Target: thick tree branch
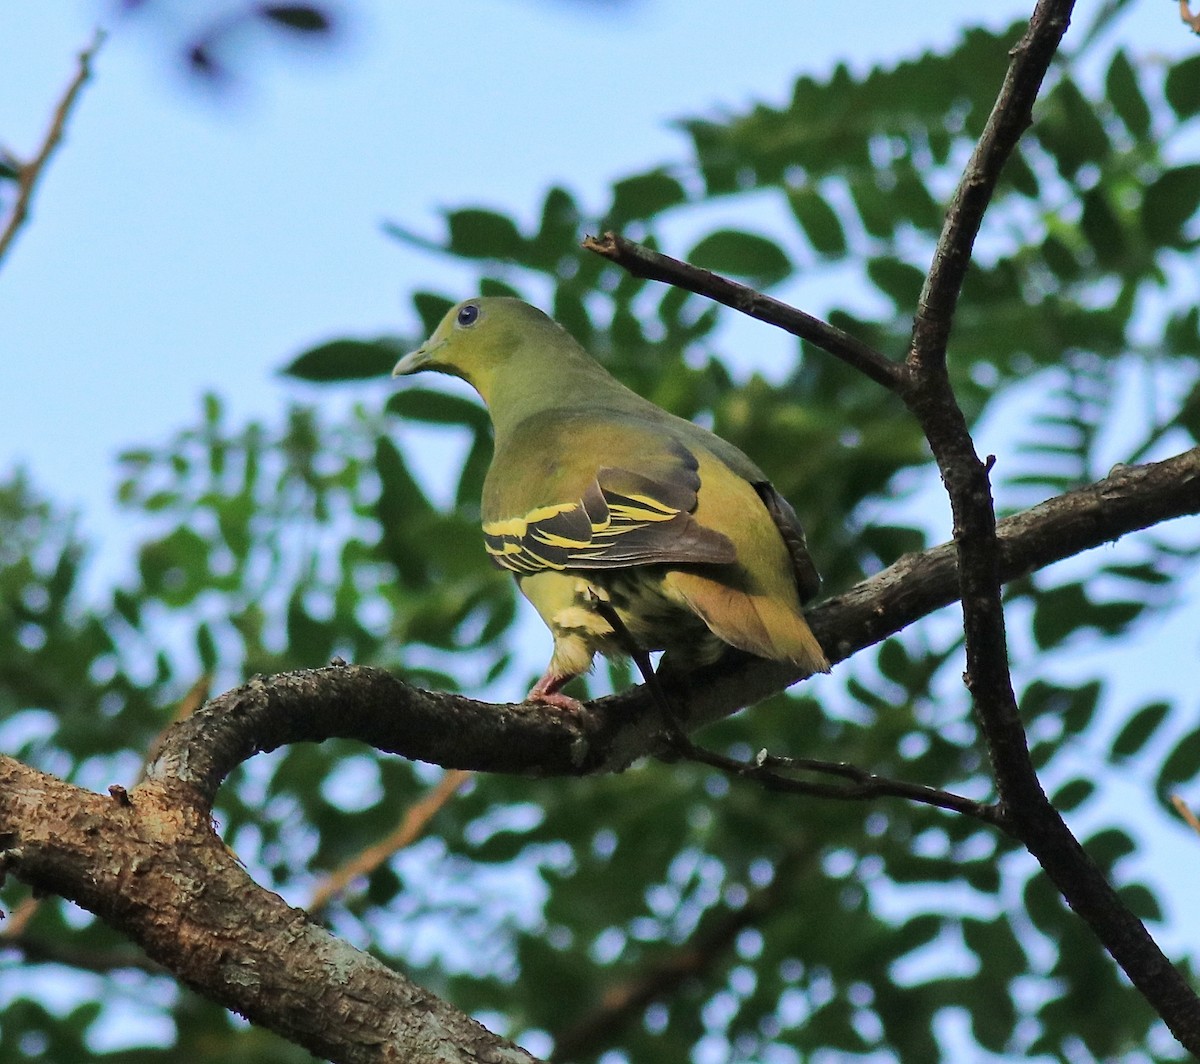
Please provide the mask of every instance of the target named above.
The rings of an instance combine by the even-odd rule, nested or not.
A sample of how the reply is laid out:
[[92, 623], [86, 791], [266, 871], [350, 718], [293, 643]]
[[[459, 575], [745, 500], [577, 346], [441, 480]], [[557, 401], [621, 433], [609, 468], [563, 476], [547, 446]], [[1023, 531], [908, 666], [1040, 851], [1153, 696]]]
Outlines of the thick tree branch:
[[671, 257], [629, 240], [613, 232], [606, 232], [601, 238], [586, 237], [581, 246], [619, 265], [634, 276], [661, 281], [706, 297], [812, 343], [891, 390], [897, 390], [903, 378], [903, 367], [854, 336], [791, 306], [730, 279]]
[[66, 124], [82, 90], [91, 75], [91, 64], [104, 39], [104, 31], [97, 30], [91, 43], [79, 54], [77, 71], [57, 106], [50, 125], [41, 146], [33, 157], [25, 162], [17, 162], [17, 194], [6, 221], [0, 232], [0, 263], [2, 263], [17, 234], [27, 220], [35, 191], [50, 159], [62, 140]]
[[368, 955], [339, 940], [273, 893], [256, 886], [212, 829], [210, 817], [187, 785], [148, 779], [121, 800], [100, 797], [0, 755], [0, 856], [8, 869], [38, 889], [65, 897], [93, 912], [141, 946], [150, 957], [192, 989], [326, 1059], [353, 1064], [404, 1061], [408, 1064], [531, 1064], [533, 1058]]

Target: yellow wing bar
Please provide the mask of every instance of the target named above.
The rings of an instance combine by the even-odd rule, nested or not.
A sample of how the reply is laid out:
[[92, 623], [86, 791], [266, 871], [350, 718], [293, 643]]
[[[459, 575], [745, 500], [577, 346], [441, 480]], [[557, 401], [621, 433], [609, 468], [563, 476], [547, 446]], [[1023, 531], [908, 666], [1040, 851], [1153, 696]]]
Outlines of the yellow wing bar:
[[520, 576], [547, 570], [614, 568], [656, 563], [728, 563], [736, 556], [731, 541], [723, 534], [700, 526], [692, 517], [699, 482], [691, 454], [680, 483], [662, 484], [625, 470], [604, 468], [578, 501], [536, 507], [523, 517], [510, 517], [483, 524], [486, 548], [493, 563]]

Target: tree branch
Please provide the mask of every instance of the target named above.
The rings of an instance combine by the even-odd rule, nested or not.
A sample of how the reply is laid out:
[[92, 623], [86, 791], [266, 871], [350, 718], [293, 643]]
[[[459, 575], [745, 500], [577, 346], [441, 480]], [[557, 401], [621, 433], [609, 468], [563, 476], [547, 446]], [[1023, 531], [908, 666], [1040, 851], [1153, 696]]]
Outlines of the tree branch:
[[1190, 4], [1189, 0], [1179, 0], [1180, 18], [1191, 29], [1193, 33], [1200, 34], [1200, 13], [1193, 14], [1190, 9]]
[[186, 784], [147, 780], [119, 800], [101, 797], [0, 755], [0, 854], [9, 870], [38, 889], [60, 895], [93, 912], [142, 947], [148, 955], [190, 988], [325, 1059], [352, 1064], [404, 1061], [413, 1064], [534, 1064], [534, 1058], [368, 955], [339, 940], [273, 893], [256, 886], [212, 829], [210, 817]]
[[817, 318], [742, 284], [640, 245], [613, 232], [605, 232], [601, 238], [585, 237], [583, 247], [619, 265], [634, 276], [661, 281], [706, 297], [814, 344], [892, 391], [898, 390], [904, 374], [903, 367], [854, 336]]
[[1200, 1002], [1187, 982], [1164, 955], [1139, 919], [1127, 908], [1047, 799], [1033, 766], [1010, 675], [1001, 588], [1003, 570], [989, 476], [993, 458], [981, 463], [947, 373], [946, 354], [952, 319], [978, 231], [1001, 170], [1031, 118], [1032, 106], [1069, 22], [1072, 0], [1039, 0], [1026, 33], [1013, 52], [1006, 79], [953, 198], [919, 302], [907, 363], [908, 379], [900, 393], [925, 432], [949, 497], [953, 515], [964, 626], [967, 686], [971, 692], [1003, 808], [1015, 834], [1039, 862], [1071, 907], [1081, 916], [1184, 1047], [1200, 1055]]
[[[880, 776], [847, 762], [833, 762], [773, 755], [764, 750], [752, 761], [742, 761], [687, 742], [678, 752], [686, 759], [711, 766], [732, 775], [759, 783], [767, 790], [841, 800], [871, 800], [882, 797], [895, 797], [972, 817], [1011, 832], [1003, 807], [966, 798], [954, 793], [927, 786]], [[837, 776], [850, 782], [843, 784], [830, 784], [787, 776], [784, 772], [806, 772]]]
[[[1200, 1002], [1139, 921], [1123, 904], [1046, 798], [1033, 766], [1011, 683], [1000, 590], [1007, 573], [1004, 544], [998, 536], [989, 478], [993, 458], [981, 463], [946, 372], [946, 356], [952, 321], [978, 232], [1002, 169], [1031, 120], [1032, 108], [1070, 19], [1072, 0], [1039, 0], [1025, 35], [1015, 48], [1003, 86], [951, 202], [918, 305], [909, 353], [897, 381], [869, 363], [858, 367], [871, 378], [898, 391], [926, 434], [951, 502], [967, 658], [966, 683], [971, 691], [1001, 798], [1000, 816], [1034, 855], [1071, 906], [1076, 910], [1186, 1048], [1200, 1056]], [[633, 254], [628, 268], [638, 276], [656, 276], [695, 291], [685, 268], [651, 274]], [[705, 281], [703, 292], [740, 310], [750, 297], [721, 298], [720, 285]], [[825, 644], [831, 661], [841, 657]], [[856, 361], [828, 348], [853, 366]]]
[[[670, 746], [647, 691], [640, 687], [589, 704], [581, 714], [567, 714], [535, 704], [495, 705], [447, 693], [422, 691], [379, 669], [340, 665], [253, 680], [220, 696], [170, 730], [147, 774], [151, 780], [177, 780], [193, 789], [200, 804], [210, 807], [221, 781], [242, 760], [288, 743], [352, 737], [382, 750], [452, 768], [548, 776], [618, 771], [640, 757], [665, 751]], [[1119, 468], [1099, 482], [1055, 498], [999, 523], [1001, 574], [1006, 581], [1168, 519], [1200, 512], [1200, 451], [1199, 447], [1162, 462]], [[955, 600], [959, 591], [955, 546], [951, 542], [901, 559], [885, 570], [805, 614], [831, 660], [840, 661]], [[673, 677], [669, 689], [682, 720], [692, 730], [785, 688], [800, 677], [787, 667], [759, 659], [735, 657], [695, 674]]]
[[39, 150], [28, 162], [16, 162], [17, 178], [17, 194], [6, 223], [0, 233], [0, 265], [4, 259], [17, 234], [26, 222], [37, 185], [51, 157], [61, 142], [67, 122], [84, 85], [90, 78], [92, 61], [104, 41], [105, 33], [97, 29], [90, 44], [79, 54], [77, 71], [56, 108], [50, 126]]

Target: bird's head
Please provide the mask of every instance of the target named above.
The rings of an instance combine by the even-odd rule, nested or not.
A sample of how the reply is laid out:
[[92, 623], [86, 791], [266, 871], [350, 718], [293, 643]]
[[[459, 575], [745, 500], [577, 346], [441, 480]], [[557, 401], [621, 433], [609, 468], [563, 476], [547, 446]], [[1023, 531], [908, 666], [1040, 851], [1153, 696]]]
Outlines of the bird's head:
[[393, 378], [427, 370], [460, 377], [472, 385], [487, 402], [491, 398], [493, 380], [523, 351], [538, 346], [536, 342], [540, 335], [561, 333], [559, 327], [539, 310], [518, 299], [498, 297], [477, 297], [460, 302], [449, 310], [430, 337], [418, 348], [401, 359], [392, 371]]
[[395, 364], [393, 378], [429, 370], [457, 376], [472, 386], [488, 406], [497, 430], [551, 405], [577, 405], [582, 401], [593, 402], [598, 394], [608, 395], [608, 405], [620, 405], [625, 390], [560, 326], [542, 311], [518, 299], [506, 297], [475, 297], [459, 303], [450, 309], [427, 341]]

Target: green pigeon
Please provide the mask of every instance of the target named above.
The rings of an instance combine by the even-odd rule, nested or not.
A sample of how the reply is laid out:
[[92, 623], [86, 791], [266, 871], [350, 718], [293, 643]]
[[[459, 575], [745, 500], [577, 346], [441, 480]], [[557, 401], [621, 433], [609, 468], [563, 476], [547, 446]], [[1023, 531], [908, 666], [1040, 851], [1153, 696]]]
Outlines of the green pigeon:
[[[560, 691], [564, 684], [589, 670], [596, 652], [612, 655], [663, 650], [665, 666], [682, 670], [711, 663], [730, 645], [757, 656], [787, 663], [808, 674], [829, 671], [828, 660], [805, 620], [801, 604], [818, 592], [819, 579], [794, 510], [742, 451], [705, 429], [657, 407], [616, 380], [550, 317], [518, 298], [469, 298], [450, 309], [428, 341], [398, 362], [393, 377], [429, 369], [462, 378], [480, 394], [494, 427], [494, 453], [483, 488], [482, 517], [486, 549], [494, 565], [509, 571], [552, 633], [555, 646], [548, 667], [529, 693], [530, 700], [574, 710], [581, 704]], [[627, 631], [614, 631], [613, 612]]]

